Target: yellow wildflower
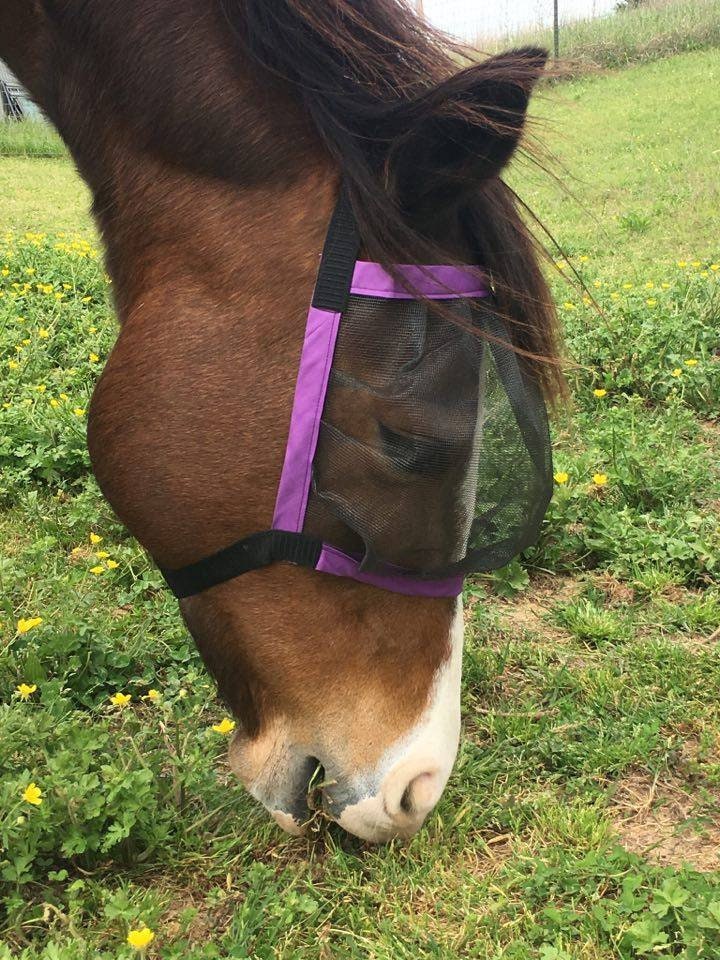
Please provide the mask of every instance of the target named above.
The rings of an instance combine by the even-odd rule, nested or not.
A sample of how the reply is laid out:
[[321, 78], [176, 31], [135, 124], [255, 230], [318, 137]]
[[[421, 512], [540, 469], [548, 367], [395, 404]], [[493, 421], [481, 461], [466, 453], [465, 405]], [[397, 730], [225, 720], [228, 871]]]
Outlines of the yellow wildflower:
[[689, 367], [693, 367], [698, 365], [698, 360], [693, 358], [692, 358], [684, 360], [685, 365]]
[[593, 476], [593, 482], [596, 486], [601, 487], [608, 483], [608, 476], [603, 473], [595, 473]]
[[74, 415], [78, 417], [83, 417], [85, 414], [85, 409], [80, 407], [75, 407], [73, 410]]
[[718, 264], [714, 263], [710, 265], [710, 270], [716, 272], [720, 270], [720, 264]]
[[37, 688], [37, 684], [30, 684], [22, 683], [15, 688], [20, 697], [23, 701], [27, 701], [32, 694], [36, 692]]
[[47, 339], [50, 335], [49, 331], [45, 328], [40, 328], [38, 331], [38, 336], [43, 339]]
[[95, 553], [96, 558], [100, 560], [108, 558], [110, 556], [108, 552], [102, 550]]
[[650, 298], [646, 300], [647, 305], [651, 307], [656, 305], [658, 301], [654, 298]]
[[616, 300], [620, 299], [620, 294], [616, 292], [612, 292], [611, 295], [611, 299]]
[[567, 310], [575, 310], [576, 308], [575, 304], [567, 300], [564, 304], [564, 308]]
[[554, 474], [554, 478], [555, 482], [559, 485], [563, 485], [568, 483], [569, 477], [569, 473], [561, 471]]
[[685, 268], [687, 266], [687, 262], [683, 260], [679, 260], [681, 261], [677, 261], [677, 266], [681, 268]]
[[628, 290], [633, 288], [633, 284], [628, 282], [627, 282], [623, 284], [623, 289]]
[[602, 388], [593, 389], [593, 393], [596, 398], [604, 398], [607, 394], [607, 390]]
[[702, 278], [706, 278], [709, 276], [709, 272], [706, 270], [704, 270], [700, 272], [700, 277]]
[[61, 400], [66, 402], [69, 398], [67, 394], [66, 393], [62, 393], [59, 395]]
[[38, 385], [36, 385], [36, 390], [41, 393], [44, 393], [46, 390], [46, 385], [42, 384]]
[[671, 285], [670, 283], [664, 282], [661, 284], [661, 288], [665, 290], [670, 289]]
[[602, 285], [602, 281], [596, 279], [593, 284], [594, 287], [596, 288], [600, 288]]
[[8, 367], [11, 369], [18, 369], [20, 365], [17, 361], [13, 360], [9, 360], [8, 363]]
[[96, 363], [98, 362], [100, 358], [99, 357], [96, 353], [92, 352], [89, 355], [89, 361], [92, 363]]
[[33, 805], [38, 806], [43, 802], [41, 789], [32, 781], [24, 790], [21, 797], [28, 803]]
[[91, 532], [89, 536], [90, 543], [94, 544], [94, 545], [98, 544], [103, 541], [103, 537], [93, 532]]
[[582, 263], [588, 262], [589, 258], [587, 255], [581, 255], [578, 260]]
[[[91, 334], [95, 334], [97, 332], [97, 328], [95, 326], [91, 326], [89, 329], [89, 331]], [[86, 300], [89, 300], [91, 298], [86, 298]]]
[[117, 569], [119, 565], [120, 564], [116, 561], [111, 559], [106, 561], [106, 566], [107, 568], [112, 570], [113, 569]]
[[161, 692], [154, 688], [148, 690], [147, 695], [144, 695], [142, 699], [150, 700], [151, 702], [155, 702], [161, 699]]
[[235, 728], [235, 721], [225, 717], [221, 722], [212, 726], [213, 731], [223, 735], [226, 735], [232, 732]]
[[129, 704], [133, 696], [129, 694], [124, 694], [120, 692], [117, 692], [109, 698], [112, 705], [121, 708], [123, 708]]
[[129, 931], [127, 938], [127, 943], [136, 950], [145, 950], [153, 940], [155, 936], [154, 932], [146, 927]]
[[55, 408], [59, 407], [59, 405], [60, 405], [58, 400], [54, 398], [51, 398], [49, 402], [52, 407]]
[[31, 618], [20, 618], [17, 622], [17, 631], [20, 635], [26, 633], [39, 625], [43, 622], [43, 618], [39, 617], [35, 617]]
[[654, 282], [650, 281], [647, 281], [645, 285], [646, 289], [654, 289]]
[[30, 338], [27, 338], [22, 341], [22, 344], [26, 346], [31, 344], [30, 343], [32, 342]]
[[692, 262], [692, 266], [696, 268], [702, 266], [701, 261], [696, 260]]
[[102, 565], [97, 565], [90, 568], [89, 572], [95, 575], [99, 575], [103, 573], [105, 569]]
[[675, 368], [671, 373], [672, 376], [676, 378], [680, 377], [682, 373], [682, 369], [680, 368]]

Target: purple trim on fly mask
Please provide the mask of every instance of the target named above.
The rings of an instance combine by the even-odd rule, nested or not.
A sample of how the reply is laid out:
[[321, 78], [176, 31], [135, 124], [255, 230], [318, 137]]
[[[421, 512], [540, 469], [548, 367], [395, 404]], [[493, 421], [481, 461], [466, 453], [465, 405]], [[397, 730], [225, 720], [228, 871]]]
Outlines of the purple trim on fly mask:
[[284, 462], [276, 500], [272, 529], [301, 533], [307, 505], [313, 460], [317, 443], [320, 421], [325, 399], [341, 314], [311, 307], [308, 315], [295, 392]]
[[456, 597], [462, 593], [464, 577], [459, 575], [439, 580], [424, 580], [398, 574], [381, 574], [362, 572], [358, 561], [329, 545], [324, 544], [315, 570], [337, 576], [349, 578], [396, 593], [433, 598]]
[[415, 293], [407, 289], [378, 263], [358, 260], [355, 267], [350, 293], [394, 299], [416, 299], [417, 293], [429, 299], [451, 299], [489, 296], [490, 292], [479, 276], [476, 269], [453, 266], [432, 266], [396, 265], [397, 272], [404, 278]]

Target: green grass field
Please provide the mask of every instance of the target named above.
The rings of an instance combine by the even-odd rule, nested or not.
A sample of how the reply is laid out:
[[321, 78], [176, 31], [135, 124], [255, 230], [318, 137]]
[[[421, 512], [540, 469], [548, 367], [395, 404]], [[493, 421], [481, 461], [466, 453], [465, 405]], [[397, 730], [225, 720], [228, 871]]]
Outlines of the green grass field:
[[[648, 62], [682, 53], [720, 46], [720, 0], [629, 0], [628, 6], [617, 8], [613, 15], [560, 24], [560, 55], [565, 64], [564, 76], [581, 75], [595, 70], [621, 67], [634, 63]], [[522, 35], [484, 40], [479, 37], [476, 46], [482, 50], [493, 51], [512, 45], [533, 44], [553, 49], [553, 30], [536, 30]], [[562, 2], [559, 7], [562, 17], [563, 9]]]
[[[284, 836], [234, 782], [225, 764], [225, 737], [212, 729], [224, 713], [160, 577], [106, 508], [89, 473], [83, 422], [92, 385], [115, 336], [105, 277], [86, 210], [87, 196], [65, 159], [0, 159], [0, 325], [0, 945], [1, 960], [101, 960], [138, 955], [125, 938], [145, 924], [156, 933], [148, 957], [413, 960], [589, 960], [720, 957], [720, 422], [720, 240], [716, 229], [720, 167], [715, 118], [720, 52], [707, 50], [553, 88], [539, 105], [542, 135], [565, 169], [571, 198], [531, 166], [517, 164], [512, 180], [563, 245], [601, 311], [557, 276], [554, 282], [567, 334], [574, 402], [555, 422], [557, 489], [541, 541], [519, 564], [469, 585], [462, 752], [445, 797], [421, 834], [408, 843], [374, 849], [323, 825], [305, 841]], [[112, 704], [116, 693], [133, 696], [126, 706]]]

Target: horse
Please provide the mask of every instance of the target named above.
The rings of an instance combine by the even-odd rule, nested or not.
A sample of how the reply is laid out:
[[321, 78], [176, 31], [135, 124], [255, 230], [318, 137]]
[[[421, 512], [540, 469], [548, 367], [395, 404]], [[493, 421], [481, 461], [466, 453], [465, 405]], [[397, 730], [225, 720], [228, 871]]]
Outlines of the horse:
[[[305, 320], [327, 227], [341, 188], [347, 192], [366, 254], [379, 264], [478, 263], [492, 283], [496, 311], [506, 319], [522, 367], [550, 400], [562, 390], [555, 316], [537, 248], [522, 216], [522, 204], [500, 176], [522, 141], [529, 98], [545, 67], [546, 53], [529, 47], [482, 59], [468, 59], [399, 0], [5, 0], [0, 54], [60, 132], [91, 192], [120, 324], [119, 335], [93, 393], [87, 439], [95, 476], [112, 509], [162, 569], [181, 569], [268, 525], [284, 458]], [[319, 765], [324, 810], [347, 831], [373, 843], [413, 835], [440, 800], [459, 750], [463, 607], [455, 596], [415, 596], [281, 562], [234, 577], [180, 600], [180, 612], [238, 725], [229, 748], [229, 763], [244, 785], [286, 831], [301, 834], [309, 818], [308, 783]]]

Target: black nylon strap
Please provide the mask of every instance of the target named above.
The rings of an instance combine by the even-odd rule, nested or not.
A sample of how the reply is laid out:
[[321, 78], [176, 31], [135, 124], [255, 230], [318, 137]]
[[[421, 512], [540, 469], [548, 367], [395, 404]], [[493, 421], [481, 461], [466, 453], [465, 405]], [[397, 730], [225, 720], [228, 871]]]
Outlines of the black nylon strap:
[[354, 213], [345, 187], [343, 185], [329, 228], [325, 243], [312, 302], [313, 307], [342, 313], [347, 307], [353, 274], [360, 248], [360, 238]]
[[272, 530], [254, 534], [210, 556], [177, 570], [161, 569], [162, 574], [175, 596], [179, 599], [191, 596], [255, 569], [282, 561], [309, 567], [314, 569], [319, 559], [322, 546], [321, 540], [304, 534]]

